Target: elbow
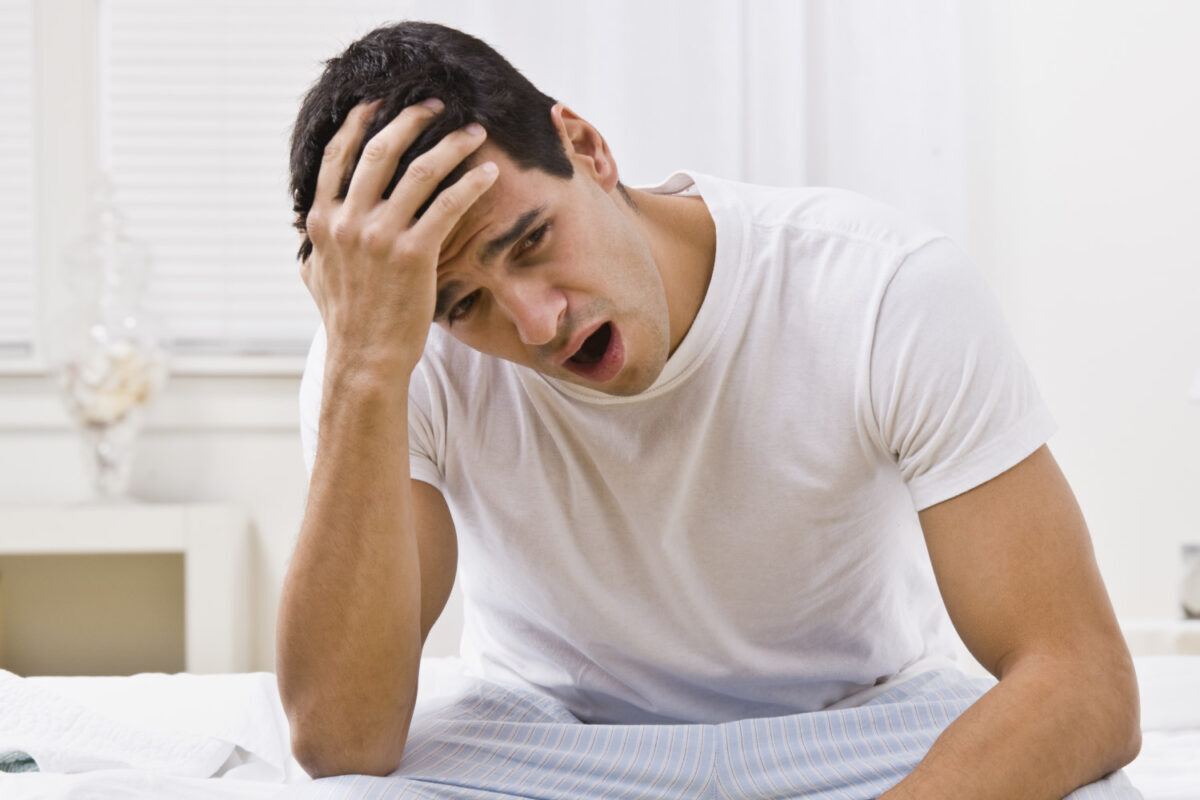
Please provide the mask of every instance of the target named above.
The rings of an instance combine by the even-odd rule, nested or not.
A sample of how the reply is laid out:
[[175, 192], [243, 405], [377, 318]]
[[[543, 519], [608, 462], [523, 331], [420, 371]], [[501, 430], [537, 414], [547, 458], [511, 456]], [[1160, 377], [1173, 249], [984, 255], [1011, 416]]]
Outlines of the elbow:
[[1130, 764], [1139, 755], [1142, 744], [1142, 733], [1139, 724], [1122, 723], [1113, 727], [1110, 744], [1107, 750], [1109, 757], [1102, 771], [1105, 775], [1114, 772]]
[[389, 740], [367, 741], [361, 736], [350, 738], [340, 738], [323, 733], [319, 736], [309, 736], [294, 731], [291, 740], [292, 752], [298, 763], [311, 778], [316, 779], [341, 775], [356, 774], [380, 777], [388, 776], [399, 767], [404, 747], [404, 737], [394, 738]]
[[391, 774], [399, 767], [406, 744], [415, 701], [415, 687], [402, 698], [378, 699], [378, 693], [367, 698], [364, 692], [317, 692], [312, 686], [297, 688], [295, 681], [285, 681], [280, 673], [280, 697], [289, 725], [291, 751], [297, 763], [312, 779], [351, 774], [383, 777]]
[[1114, 754], [1115, 758], [1114, 770], [1126, 766], [1139, 755], [1142, 745], [1142, 734], [1140, 716], [1140, 700], [1136, 679], [1132, 679], [1132, 687], [1126, 691], [1119, 721], [1116, 727]]
[[1107, 707], [1107, 723], [1104, 728], [1109, 732], [1109, 771], [1114, 771], [1132, 762], [1140, 752], [1142, 744], [1140, 698], [1137, 680], [1132, 658], [1125, 651], [1117, 654], [1106, 670], [1107, 680], [1097, 684], [1105, 687], [1109, 702], [1102, 705]]
[[294, 702], [284, 707], [289, 719], [291, 751], [300, 767], [313, 779], [352, 774], [382, 777], [392, 774], [399, 766], [405, 748], [412, 709], [394, 709], [389, 713], [382, 713], [380, 708], [343, 709], [340, 713], [330, 713], [331, 704], [328, 699], [315, 705], [311, 702], [300, 705]]
[[1127, 765], [1133, 761], [1141, 751], [1142, 743], [1142, 733], [1139, 727], [1135, 726], [1132, 732], [1126, 737], [1124, 747], [1118, 759], [1119, 763], [1119, 768]]
[[1133, 662], [1122, 640], [1104, 642], [1102, 646], [1076, 649], [1068, 655], [1037, 656], [1011, 660], [1001, 672], [1001, 683], [1010, 676], [1019, 681], [1030, 679], [1041, 688], [1035, 693], [1052, 723], [1053, 736], [1063, 737], [1062, 753], [1084, 771], [1078, 776], [1092, 782], [1129, 764], [1140, 752], [1142, 741], [1139, 689]]

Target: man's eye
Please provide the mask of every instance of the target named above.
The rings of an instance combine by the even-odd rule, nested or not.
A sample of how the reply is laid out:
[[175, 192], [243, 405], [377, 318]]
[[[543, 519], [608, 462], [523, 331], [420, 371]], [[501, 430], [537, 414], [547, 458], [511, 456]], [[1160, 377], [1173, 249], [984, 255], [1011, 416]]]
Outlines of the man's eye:
[[533, 249], [542, 241], [550, 227], [551, 222], [546, 222], [528, 234], [516, 247], [516, 254], [519, 255]]
[[459, 321], [469, 314], [477, 299], [479, 292], [476, 291], [466, 296], [453, 306], [447, 314], [447, 321], [451, 326], [457, 321]]

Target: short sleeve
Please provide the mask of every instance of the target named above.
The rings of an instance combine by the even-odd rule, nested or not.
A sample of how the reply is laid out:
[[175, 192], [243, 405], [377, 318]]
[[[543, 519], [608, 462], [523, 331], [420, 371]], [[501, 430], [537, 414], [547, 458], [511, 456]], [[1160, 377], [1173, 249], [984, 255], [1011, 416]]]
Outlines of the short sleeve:
[[436, 384], [431, 380], [430, 369], [424, 358], [412, 375], [409, 388], [409, 433], [410, 473], [412, 478], [426, 482], [445, 494], [444, 459], [438, 455], [444, 452], [443, 437], [439, 436], [439, 431], [444, 431], [444, 413], [440, 414], [443, 425], [437, 425], [438, 412], [444, 405], [437, 402]]
[[918, 510], [932, 506], [986, 482], [1020, 462], [1048, 440], [1056, 426], [981, 274], [951, 240], [941, 238], [924, 245], [905, 257], [890, 278], [880, 302], [870, 356], [870, 396], [879, 436], [898, 466]]
[[[422, 364], [414, 373], [409, 388], [409, 432], [411, 477], [427, 482], [442, 490], [444, 482], [439, 465], [436, 430], [432, 416], [433, 404], [426, 370]], [[319, 424], [321, 412], [326, 344], [326, 335], [323, 326], [316, 332], [309, 350], [299, 392], [300, 430], [303, 457], [310, 482], [319, 440]]]
[[326, 340], [325, 327], [321, 326], [315, 334], [308, 353], [299, 391], [299, 414], [302, 451], [308, 477], [310, 482], [318, 443], [319, 423], [322, 400]]

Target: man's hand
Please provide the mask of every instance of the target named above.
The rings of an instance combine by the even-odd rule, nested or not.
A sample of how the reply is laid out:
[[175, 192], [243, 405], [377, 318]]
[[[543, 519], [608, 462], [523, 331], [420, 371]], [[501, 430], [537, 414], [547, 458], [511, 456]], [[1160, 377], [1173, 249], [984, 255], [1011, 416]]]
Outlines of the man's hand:
[[338, 192], [359, 148], [366, 126], [379, 103], [357, 105], [325, 149], [314, 201], [305, 225], [314, 250], [301, 266], [301, 275], [320, 311], [327, 332], [327, 362], [376, 370], [376, 376], [405, 385], [422, 353], [435, 308], [437, 259], [442, 243], [467, 210], [493, 183], [498, 172], [491, 161], [477, 166], [440, 194], [418, 220], [416, 214], [443, 179], [484, 142], [485, 132], [476, 123], [454, 132], [412, 162], [389, 197], [382, 198], [402, 155], [443, 108], [440, 101], [432, 99], [406, 109], [366, 143], [342, 201]]

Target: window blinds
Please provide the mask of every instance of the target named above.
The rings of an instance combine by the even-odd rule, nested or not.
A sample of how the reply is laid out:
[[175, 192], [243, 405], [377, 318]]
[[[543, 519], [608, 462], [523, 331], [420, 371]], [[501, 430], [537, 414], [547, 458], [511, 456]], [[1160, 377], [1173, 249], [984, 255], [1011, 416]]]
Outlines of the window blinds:
[[0, 110], [0, 214], [0, 358], [32, 356], [37, 320], [33, 203], [33, 95], [32, 3], [28, 0], [0, 0]]
[[405, 14], [404, 2], [358, 2], [342, 4], [272, 0], [247, 2], [165, 3], [160, 0], [101, 0], [101, 153], [115, 184], [115, 198], [127, 221], [128, 233], [149, 246], [155, 268], [147, 292], [147, 303], [163, 322], [168, 344], [175, 355], [294, 355], [304, 353], [320, 318], [299, 277], [294, 256], [299, 241], [291, 225], [291, 201], [287, 190], [288, 137], [301, 97], [320, 72], [321, 64], [368, 29]]

